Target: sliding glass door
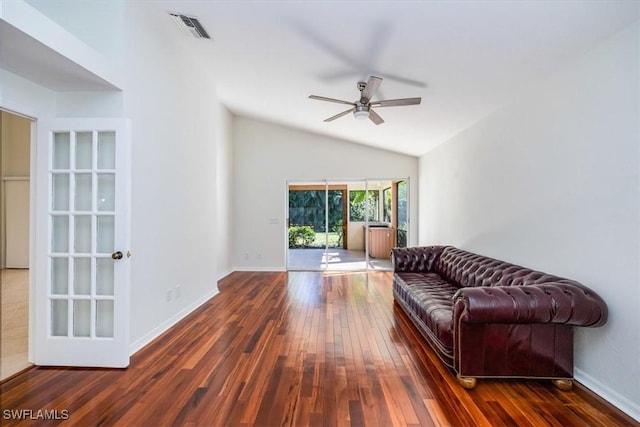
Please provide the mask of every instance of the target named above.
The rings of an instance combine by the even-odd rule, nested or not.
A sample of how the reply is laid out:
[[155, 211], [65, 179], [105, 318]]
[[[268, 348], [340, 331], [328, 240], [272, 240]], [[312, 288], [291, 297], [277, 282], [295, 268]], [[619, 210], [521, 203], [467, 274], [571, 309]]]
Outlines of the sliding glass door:
[[[402, 234], [405, 241], [408, 232], [406, 180], [379, 179], [375, 180], [309, 182], [293, 182], [287, 184], [288, 208], [287, 270], [345, 270], [356, 271], [376, 269], [387, 270], [392, 269], [390, 257], [391, 248], [398, 245], [398, 223], [402, 224]], [[398, 200], [398, 194], [402, 194], [402, 200]], [[399, 213], [407, 218], [400, 218]]]
[[395, 182], [397, 196], [395, 200], [396, 224], [397, 233], [396, 244], [397, 247], [407, 247], [408, 239], [409, 220], [408, 201], [408, 189], [407, 180]]
[[327, 251], [344, 249], [346, 244], [345, 236], [346, 220], [346, 185], [330, 185], [326, 182], [310, 183], [293, 183], [288, 186], [288, 232], [287, 269], [292, 270], [324, 270], [328, 261]]

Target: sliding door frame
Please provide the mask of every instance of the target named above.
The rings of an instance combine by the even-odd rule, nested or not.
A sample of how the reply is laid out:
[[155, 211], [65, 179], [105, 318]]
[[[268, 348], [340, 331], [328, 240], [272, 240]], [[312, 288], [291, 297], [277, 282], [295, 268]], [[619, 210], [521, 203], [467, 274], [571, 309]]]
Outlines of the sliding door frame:
[[[410, 215], [410, 178], [374, 178], [354, 179], [286, 180], [284, 189], [285, 197], [285, 212], [284, 231], [285, 253], [285, 269], [290, 271], [289, 234], [290, 219], [289, 206], [289, 190], [325, 190], [325, 236], [324, 255], [322, 265], [318, 271], [325, 271], [330, 270], [328, 251], [329, 212], [329, 190], [343, 190], [343, 247], [346, 251], [349, 247], [348, 240], [348, 233], [350, 224], [349, 185], [356, 183], [364, 183], [366, 202], [364, 228], [364, 257], [365, 267], [354, 271], [368, 271], [372, 270], [369, 252], [369, 230], [372, 220], [369, 216], [370, 206], [369, 191], [371, 183], [380, 182], [390, 182], [392, 190], [392, 215], [390, 227], [393, 227], [396, 238], [394, 247], [397, 243], [397, 184], [402, 181], [406, 182], [407, 190], [407, 243], [411, 232]], [[383, 190], [380, 190], [379, 200], [382, 204], [378, 209], [384, 211], [381, 207], [384, 203], [382, 196]]]

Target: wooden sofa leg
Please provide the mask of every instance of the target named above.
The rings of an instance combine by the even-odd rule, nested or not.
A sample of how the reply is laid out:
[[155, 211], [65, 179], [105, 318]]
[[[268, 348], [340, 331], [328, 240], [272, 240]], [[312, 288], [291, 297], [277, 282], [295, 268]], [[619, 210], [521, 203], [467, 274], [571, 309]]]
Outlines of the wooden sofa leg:
[[464, 388], [469, 390], [475, 388], [477, 384], [477, 379], [472, 377], [465, 377], [457, 376], [458, 383]]
[[554, 379], [556, 380], [552, 380], [553, 385], [560, 390], [564, 391], [568, 391], [572, 389], [573, 381], [570, 379]]

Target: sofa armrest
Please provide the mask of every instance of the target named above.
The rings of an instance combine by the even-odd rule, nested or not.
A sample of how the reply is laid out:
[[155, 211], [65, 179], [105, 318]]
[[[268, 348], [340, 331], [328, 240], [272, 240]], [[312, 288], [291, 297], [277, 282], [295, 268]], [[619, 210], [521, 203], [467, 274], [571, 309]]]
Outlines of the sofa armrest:
[[431, 272], [437, 259], [446, 246], [426, 246], [424, 247], [398, 248], [392, 248], [392, 261], [394, 269], [394, 272]]
[[472, 323], [557, 323], [579, 326], [601, 326], [606, 323], [608, 314], [606, 305], [600, 297], [587, 288], [577, 284], [557, 283], [548, 283], [539, 285], [521, 286], [469, 287], [459, 289], [454, 296], [454, 323], [461, 321]]

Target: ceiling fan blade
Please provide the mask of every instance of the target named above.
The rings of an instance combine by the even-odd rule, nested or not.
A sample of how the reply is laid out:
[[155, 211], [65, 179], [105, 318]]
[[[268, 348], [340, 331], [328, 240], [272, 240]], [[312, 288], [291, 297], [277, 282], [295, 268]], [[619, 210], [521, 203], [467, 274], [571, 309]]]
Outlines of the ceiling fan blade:
[[355, 111], [355, 107], [350, 109], [349, 109], [333, 116], [328, 118], [323, 121], [325, 122], [329, 122], [346, 115], [354, 111]]
[[370, 77], [363, 91], [362, 89], [360, 102], [365, 105], [369, 103], [371, 99], [382, 82], [382, 78], [374, 76], [370, 76]]
[[354, 105], [355, 107], [355, 103], [336, 99], [332, 98], [325, 97], [313, 95], [310, 95], [309, 98], [311, 99], [324, 101], [349, 105]]
[[376, 112], [371, 109], [369, 109], [369, 119], [374, 123], [377, 125], [384, 123], [384, 121]]
[[421, 98], [419, 97], [417, 98], [407, 98], [399, 99], [385, 100], [375, 101], [371, 103], [371, 106], [378, 107], [404, 106], [409, 105], [417, 105], [421, 103]]

